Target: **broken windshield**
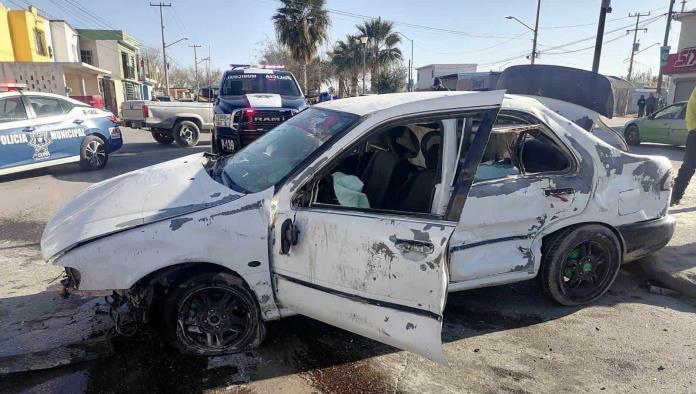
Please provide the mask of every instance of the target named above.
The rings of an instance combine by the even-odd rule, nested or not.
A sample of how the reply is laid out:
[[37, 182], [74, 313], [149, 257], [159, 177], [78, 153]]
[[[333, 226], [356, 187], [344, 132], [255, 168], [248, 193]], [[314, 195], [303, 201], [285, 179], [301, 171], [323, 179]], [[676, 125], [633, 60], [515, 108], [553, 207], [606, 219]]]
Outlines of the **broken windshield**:
[[280, 181], [308, 157], [334, 136], [351, 127], [359, 120], [357, 115], [323, 109], [309, 108], [273, 129], [222, 163], [223, 169], [220, 181], [227, 186], [239, 192], [253, 193], [264, 190]]

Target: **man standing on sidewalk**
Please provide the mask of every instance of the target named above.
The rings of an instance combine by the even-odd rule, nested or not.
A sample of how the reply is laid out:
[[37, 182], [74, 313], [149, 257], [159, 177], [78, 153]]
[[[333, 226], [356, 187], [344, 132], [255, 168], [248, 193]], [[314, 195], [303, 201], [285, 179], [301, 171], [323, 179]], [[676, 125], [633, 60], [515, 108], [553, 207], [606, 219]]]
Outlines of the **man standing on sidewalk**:
[[657, 102], [657, 101], [655, 97], [651, 92], [646, 100], [646, 115], [650, 115], [651, 114], [656, 110]]
[[646, 104], [646, 100], [644, 96], [645, 95], [641, 95], [639, 99], [637, 100], [638, 112], [638, 116], [636, 117], [640, 118], [644, 116], [644, 113]]
[[686, 189], [696, 169], [696, 87], [691, 94], [687, 105], [686, 114], [686, 126], [689, 131], [686, 143], [686, 147], [682, 164], [678, 172], [675, 182], [672, 194], [671, 205], [678, 205], [683, 196]]

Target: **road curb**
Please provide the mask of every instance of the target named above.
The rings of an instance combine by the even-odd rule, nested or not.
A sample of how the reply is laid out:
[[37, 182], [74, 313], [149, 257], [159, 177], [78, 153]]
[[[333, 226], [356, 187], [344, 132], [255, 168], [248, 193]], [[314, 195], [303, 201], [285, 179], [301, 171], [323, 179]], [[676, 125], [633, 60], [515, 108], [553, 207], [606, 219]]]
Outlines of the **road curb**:
[[691, 270], [680, 271], [676, 271], [668, 264], [664, 263], [665, 258], [660, 256], [660, 252], [637, 261], [641, 268], [646, 274], [655, 279], [665, 286], [673, 290], [677, 291], [686, 296], [696, 299], [696, 272]]

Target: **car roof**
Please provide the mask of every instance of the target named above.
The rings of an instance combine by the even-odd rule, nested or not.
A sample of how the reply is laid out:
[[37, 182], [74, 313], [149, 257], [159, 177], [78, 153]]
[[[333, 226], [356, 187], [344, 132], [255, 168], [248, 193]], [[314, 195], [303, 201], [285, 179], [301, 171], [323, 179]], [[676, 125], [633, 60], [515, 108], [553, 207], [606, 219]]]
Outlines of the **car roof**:
[[[423, 91], [425, 92], [402, 93], [395, 93], [346, 98], [342, 99], [324, 102], [314, 105], [314, 107], [334, 110], [351, 113], [361, 116], [380, 111], [416, 103], [430, 104], [432, 105], [439, 101], [449, 100], [453, 98], [460, 97], [474, 98], [477, 95], [490, 95], [495, 92], [501, 95], [502, 91], [486, 91], [481, 92], [469, 91]], [[532, 107], [537, 109], [548, 110], [546, 107], [532, 96], [526, 96], [505, 94], [502, 106], [507, 109], [528, 109]]]
[[67, 101], [75, 105], [88, 106], [88, 105], [84, 103], [66, 96], [50, 93], [43, 92], [29, 91], [22, 90], [21, 92], [16, 91], [12, 91], [0, 92], [0, 98], [10, 97], [17, 96], [21, 94], [23, 95], [27, 95], [45, 97], [62, 99]]

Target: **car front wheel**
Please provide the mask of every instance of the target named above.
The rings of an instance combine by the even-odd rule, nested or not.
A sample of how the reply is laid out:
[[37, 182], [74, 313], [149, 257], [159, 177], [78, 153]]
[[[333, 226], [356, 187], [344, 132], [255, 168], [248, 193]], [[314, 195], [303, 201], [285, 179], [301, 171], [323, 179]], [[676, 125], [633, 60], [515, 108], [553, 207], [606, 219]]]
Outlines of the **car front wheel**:
[[547, 295], [560, 304], [569, 306], [587, 304], [601, 297], [612, 285], [618, 273], [622, 259], [620, 244], [615, 234], [609, 229], [600, 225], [585, 225], [564, 230], [550, 238], [544, 245], [542, 252], [542, 262], [540, 276], [543, 288]]
[[265, 329], [256, 300], [241, 279], [232, 274], [209, 272], [186, 278], [177, 285], [167, 296], [164, 307], [164, 326], [166, 337], [170, 343], [182, 353], [206, 356], [241, 352], [252, 348], [261, 343], [265, 335]]
[[99, 137], [92, 135], [87, 135], [83, 141], [81, 147], [79, 164], [82, 169], [89, 170], [101, 170], [107, 163], [108, 159], [108, 155], [104, 141]]
[[181, 121], [176, 124], [174, 128], [174, 132], [173, 136], [178, 145], [185, 147], [192, 147], [196, 146], [199, 140], [200, 130], [197, 124], [191, 121]]
[[626, 129], [624, 136], [627, 143], [628, 144], [634, 146], [640, 145], [640, 135], [638, 127], [634, 124], [630, 124]]

